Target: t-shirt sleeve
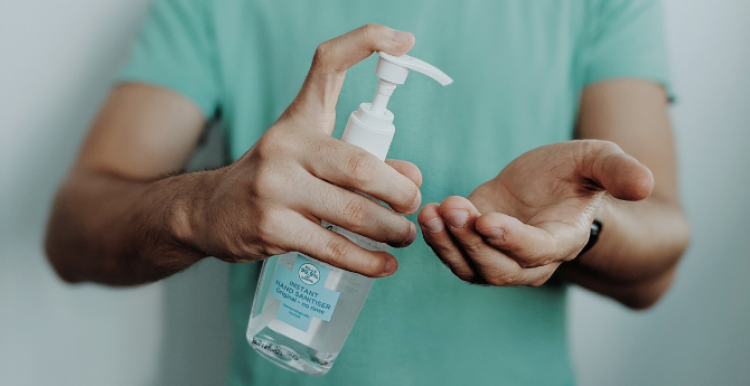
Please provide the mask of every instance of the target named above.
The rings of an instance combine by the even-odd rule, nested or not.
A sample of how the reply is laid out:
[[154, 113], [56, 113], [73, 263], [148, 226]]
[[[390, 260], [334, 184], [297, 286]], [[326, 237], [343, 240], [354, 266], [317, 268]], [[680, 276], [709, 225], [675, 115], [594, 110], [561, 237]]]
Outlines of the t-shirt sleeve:
[[116, 83], [135, 82], [145, 83], [166, 88], [184, 96], [194, 102], [208, 119], [213, 117], [220, 103], [220, 88], [216, 50], [210, 13], [205, 0], [157, 0], [152, 3], [141, 30], [132, 47], [129, 60], [116, 78]]
[[591, 28], [586, 52], [584, 86], [611, 78], [638, 78], [653, 81], [664, 86], [670, 98], [674, 97], [670, 80], [664, 30], [662, 5], [659, 0], [600, 0], [593, 11], [595, 16]]

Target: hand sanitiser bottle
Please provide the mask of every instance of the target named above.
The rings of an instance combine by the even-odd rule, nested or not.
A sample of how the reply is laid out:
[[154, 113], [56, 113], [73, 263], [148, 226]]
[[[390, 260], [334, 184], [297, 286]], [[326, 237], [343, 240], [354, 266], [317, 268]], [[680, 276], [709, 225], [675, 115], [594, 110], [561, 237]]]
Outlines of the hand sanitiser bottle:
[[[259, 279], [246, 336], [252, 347], [267, 359], [285, 369], [304, 372], [310, 375], [323, 375], [329, 371], [343, 346], [355, 322], [375, 279], [338, 268], [297, 252], [291, 252], [265, 260]], [[343, 141], [364, 149], [381, 159], [385, 159], [395, 132], [394, 114], [385, 108], [396, 86], [404, 83], [410, 69], [427, 75], [444, 85], [452, 84], [452, 79], [436, 68], [418, 59], [408, 56], [396, 57], [380, 52], [375, 74], [380, 78], [373, 103], [362, 103], [357, 111], [351, 114], [342, 137]], [[371, 251], [388, 251], [388, 245], [374, 241], [324, 221], [323, 226], [346, 237], [361, 247]]]

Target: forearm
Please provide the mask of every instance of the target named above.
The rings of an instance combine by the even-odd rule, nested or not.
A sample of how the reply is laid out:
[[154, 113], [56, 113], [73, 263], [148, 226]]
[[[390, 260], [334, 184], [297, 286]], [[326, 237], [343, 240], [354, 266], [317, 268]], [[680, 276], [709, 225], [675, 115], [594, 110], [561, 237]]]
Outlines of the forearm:
[[580, 269], [576, 269], [564, 263], [558, 271], [569, 281], [589, 290], [614, 299], [630, 308], [639, 310], [651, 307], [664, 294], [671, 284], [676, 271], [676, 267], [671, 268], [670, 270], [649, 280], [625, 284], [611, 282], [586, 272]]
[[637, 202], [628, 202], [606, 198], [600, 211], [603, 227], [599, 241], [592, 249], [569, 263], [563, 264], [559, 271], [566, 279], [598, 293], [611, 297], [632, 308], [645, 308], [655, 303], [666, 290], [671, 282], [677, 262], [687, 246], [689, 239], [688, 225], [680, 206], [672, 200], [663, 199], [657, 195], [653, 195], [647, 199]]
[[201, 185], [205, 183], [206, 173], [193, 173], [152, 181], [132, 180], [97, 171], [75, 171], [61, 188], [56, 198], [49, 222], [45, 244], [48, 257], [55, 269], [62, 278], [70, 282], [90, 281], [114, 285], [132, 285], [155, 281], [185, 269], [205, 256], [186, 245], [185, 240], [190, 230], [185, 227], [185, 216], [193, 202], [187, 200], [186, 194], [200, 192]]

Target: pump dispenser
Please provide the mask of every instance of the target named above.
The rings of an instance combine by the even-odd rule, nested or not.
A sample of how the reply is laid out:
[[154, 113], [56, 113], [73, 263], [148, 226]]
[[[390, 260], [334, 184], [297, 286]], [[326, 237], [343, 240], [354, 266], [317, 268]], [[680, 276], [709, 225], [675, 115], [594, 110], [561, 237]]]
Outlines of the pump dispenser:
[[[372, 286], [374, 279], [338, 268], [297, 252], [292, 252], [265, 260], [258, 282], [246, 336], [251, 346], [260, 354], [275, 364], [290, 371], [298, 371], [311, 375], [323, 375], [329, 371], [343, 346]], [[403, 84], [411, 69], [429, 76], [445, 86], [452, 83], [452, 79], [436, 68], [418, 59], [406, 55], [397, 57], [380, 52], [375, 74], [380, 78], [373, 102], [360, 104], [358, 110], [352, 113], [342, 136], [343, 141], [360, 147], [384, 161], [395, 133], [394, 114], [387, 109], [388, 102], [396, 87]], [[322, 226], [345, 237], [359, 246], [370, 251], [388, 251], [389, 245], [375, 241], [324, 221]]]
[[413, 70], [429, 76], [444, 86], [451, 84], [453, 80], [437, 68], [419, 59], [406, 55], [396, 57], [379, 51], [379, 58], [375, 73], [380, 79], [378, 83], [376, 93], [372, 103], [361, 103], [359, 109], [351, 114], [342, 137], [342, 141], [361, 147], [384, 161], [395, 133], [395, 128], [393, 124], [394, 114], [386, 108], [390, 98], [397, 86], [404, 84], [410, 71]]

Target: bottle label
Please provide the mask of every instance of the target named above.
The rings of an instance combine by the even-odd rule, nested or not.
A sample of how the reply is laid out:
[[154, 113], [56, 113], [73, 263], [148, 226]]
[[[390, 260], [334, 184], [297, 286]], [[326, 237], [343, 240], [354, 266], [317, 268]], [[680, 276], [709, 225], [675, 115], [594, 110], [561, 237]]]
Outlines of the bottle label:
[[272, 295], [280, 301], [281, 305], [276, 318], [302, 331], [308, 331], [312, 318], [316, 318], [325, 321], [329, 321], [336, 307], [341, 292], [328, 289], [324, 286], [331, 270], [299, 253], [294, 266], [291, 272], [281, 265], [277, 266], [271, 289]]

